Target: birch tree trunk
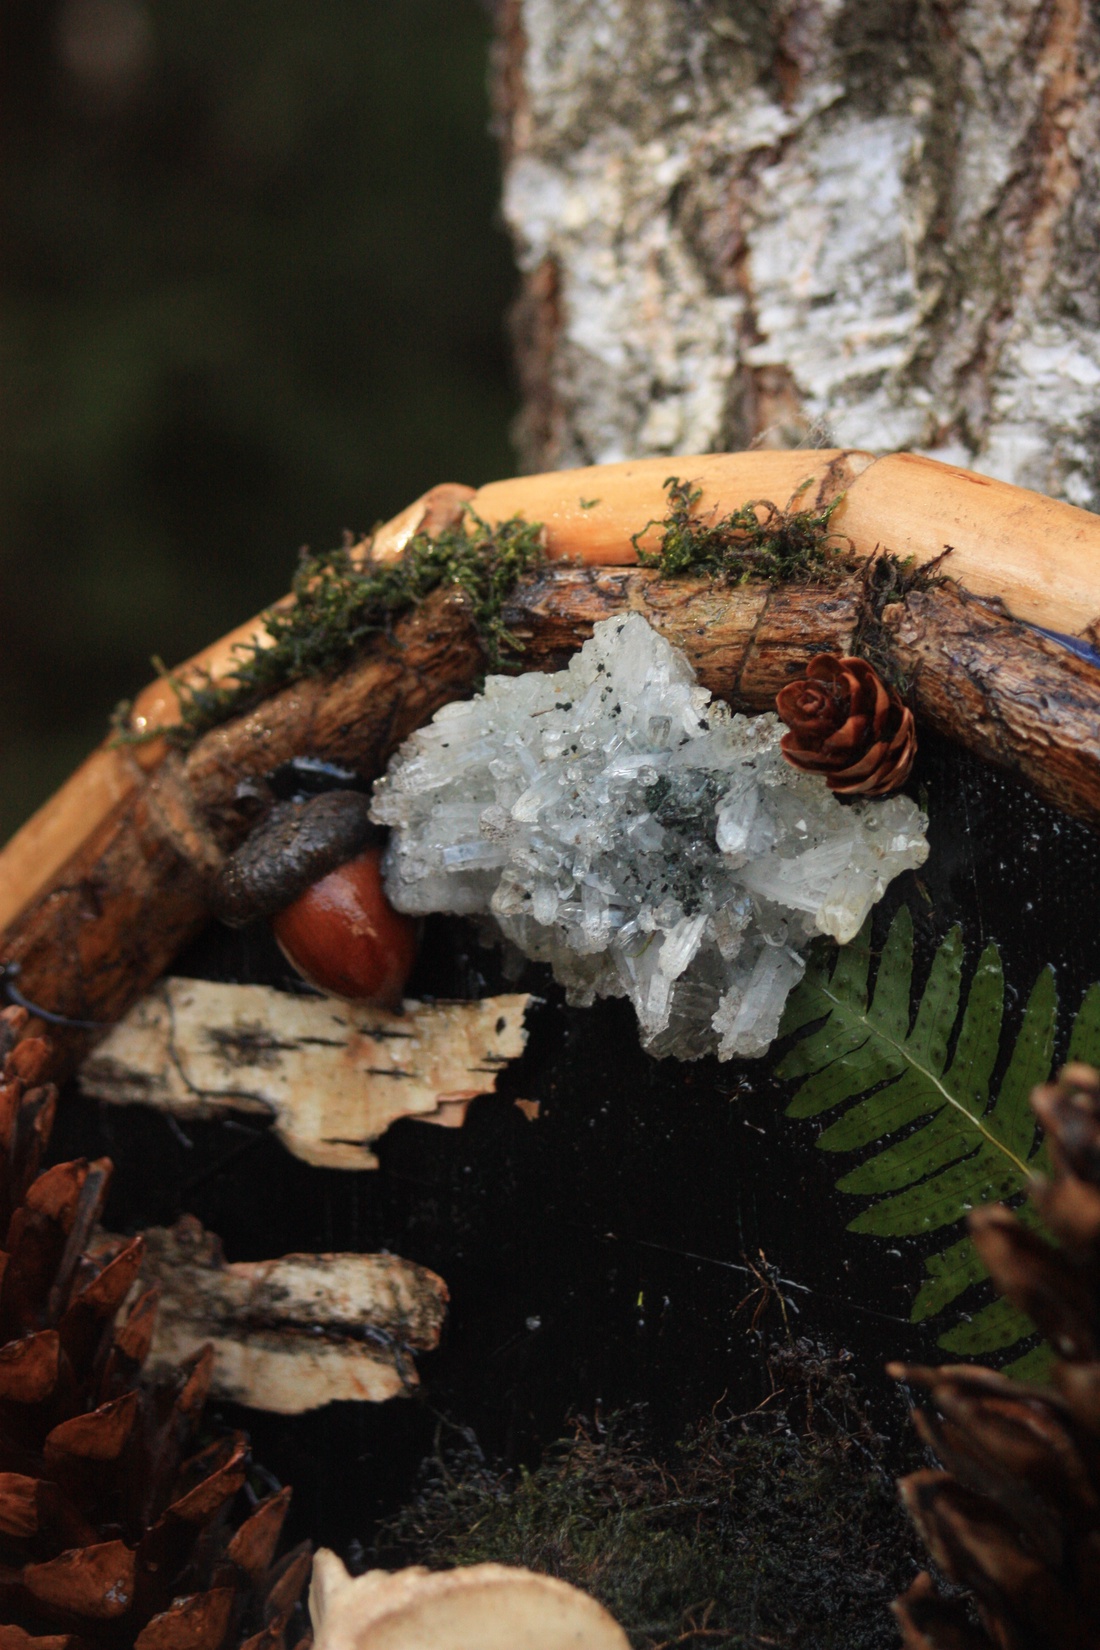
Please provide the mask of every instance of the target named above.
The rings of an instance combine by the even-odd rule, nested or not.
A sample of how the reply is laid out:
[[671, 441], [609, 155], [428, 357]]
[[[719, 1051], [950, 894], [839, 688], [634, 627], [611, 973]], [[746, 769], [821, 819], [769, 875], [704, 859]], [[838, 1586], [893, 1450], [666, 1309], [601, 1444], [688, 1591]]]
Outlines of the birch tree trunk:
[[505, 209], [525, 278], [515, 323], [525, 402], [519, 432], [525, 465], [547, 469], [648, 454], [816, 444], [919, 450], [1095, 509], [1100, 507], [1100, 31], [1083, 0], [504, 0], [500, 14], [496, 82], [506, 163]]

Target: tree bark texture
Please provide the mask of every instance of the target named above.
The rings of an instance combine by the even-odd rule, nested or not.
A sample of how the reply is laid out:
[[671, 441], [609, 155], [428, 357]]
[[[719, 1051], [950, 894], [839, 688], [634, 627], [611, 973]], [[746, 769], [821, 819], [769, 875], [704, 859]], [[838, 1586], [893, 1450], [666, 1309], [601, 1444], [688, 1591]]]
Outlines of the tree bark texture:
[[519, 432], [525, 462], [535, 470], [658, 454], [800, 444], [915, 449], [1094, 509], [1100, 507], [1100, 28], [1081, 0], [593, 0], [506, 0], [500, 9], [496, 88], [506, 165], [505, 208], [524, 276], [515, 329], [525, 398]]

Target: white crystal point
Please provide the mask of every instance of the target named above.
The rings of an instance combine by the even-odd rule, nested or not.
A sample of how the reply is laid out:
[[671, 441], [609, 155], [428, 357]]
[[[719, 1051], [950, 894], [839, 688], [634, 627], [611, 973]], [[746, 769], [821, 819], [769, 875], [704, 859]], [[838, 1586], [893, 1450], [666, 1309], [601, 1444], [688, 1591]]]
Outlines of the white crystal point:
[[788, 947], [764, 945], [750, 969], [746, 970], [723, 997], [711, 1022], [720, 1039], [718, 1050], [719, 1059], [756, 1056], [764, 1053], [776, 1036], [786, 999], [806, 970], [801, 957]]
[[375, 788], [371, 815], [393, 829], [385, 861], [386, 891], [396, 908], [412, 913], [443, 911], [486, 917], [527, 956], [550, 963], [574, 1004], [613, 994], [631, 998], [645, 1047], [660, 1056], [734, 1058], [761, 1055], [775, 1037], [787, 996], [804, 970], [799, 948], [816, 933], [847, 943], [894, 876], [926, 859], [925, 817], [908, 797], [842, 804], [818, 778], [796, 772], [781, 756], [778, 717], [736, 715], [697, 684], [689, 662], [641, 617], [632, 615], [599, 622], [591, 639], [560, 673], [488, 678], [483, 695], [446, 707], [400, 749]]

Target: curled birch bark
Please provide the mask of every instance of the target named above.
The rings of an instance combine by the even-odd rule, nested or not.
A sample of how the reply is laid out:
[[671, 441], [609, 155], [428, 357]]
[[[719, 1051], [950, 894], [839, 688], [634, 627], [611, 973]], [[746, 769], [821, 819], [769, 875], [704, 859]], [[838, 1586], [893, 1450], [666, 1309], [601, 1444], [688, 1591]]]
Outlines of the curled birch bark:
[[[848, 652], [870, 622], [883, 660], [911, 676], [915, 711], [975, 753], [1016, 773], [1057, 805], [1100, 826], [1100, 672], [1017, 621], [1019, 617], [1073, 634], [1083, 634], [1100, 606], [1100, 516], [911, 455], [761, 453], [653, 460], [491, 484], [473, 495], [472, 505], [490, 523], [519, 511], [544, 523], [550, 555], [597, 565], [554, 568], [518, 586], [503, 617], [528, 648], [527, 663], [545, 669], [584, 642], [594, 621], [633, 605], [692, 660], [706, 686], [744, 710], [770, 709], [779, 686], [814, 652]], [[209, 883], [221, 857], [247, 833], [249, 788], [290, 757], [306, 753], [349, 765], [370, 780], [400, 742], [445, 702], [468, 695], [484, 665], [469, 609], [460, 594], [440, 589], [336, 676], [298, 681], [199, 739], [185, 756], [161, 742], [98, 751], [0, 853], [0, 958], [18, 965], [28, 998], [81, 1021], [115, 1022], [158, 977], [209, 915]], [[825, 584], [728, 586], [706, 579], [663, 581], [651, 570], [605, 565], [634, 558], [631, 536], [665, 513], [663, 482], [670, 469], [702, 487], [699, 510], [729, 510], [759, 498], [784, 503], [810, 475], [802, 500], [822, 506], [844, 493], [831, 521], [869, 558], [879, 546], [925, 558], [950, 545], [963, 586], [1001, 598], [1013, 615], [974, 601], [958, 586], [910, 594], [883, 615], [858, 577]], [[398, 553], [417, 523], [453, 520], [464, 489], [437, 489], [381, 532], [378, 553]], [[69, 1028], [54, 1038], [61, 1067], [83, 1055], [90, 1033]], [[164, 685], [155, 683], [136, 709], [164, 706]]]
[[460, 1126], [472, 1098], [493, 1092], [500, 1069], [522, 1053], [526, 1040], [523, 1019], [531, 998], [521, 993], [466, 1002], [406, 1003], [403, 1015], [326, 998], [297, 996], [268, 987], [168, 977], [141, 999], [85, 1060], [79, 1077], [83, 1091], [113, 1104], [144, 1103], [186, 1119], [243, 1111], [274, 1118], [274, 1130], [292, 1153], [315, 1166], [344, 1169], [377, 1169], [373, 1144], [395, 1120], [409, 1116], [446, 1126]]
[[523, 1569], [488, 1563], [435, 1573], [418, 1566], [391, 1573], [374, 1570], [353, 1579], [335, 1554], [323, 1548], [315, 1555], [309, 1607], [315, 1633], [314, 1650], [466, 1650], [474, 1644], [481, 1650], [628, 1650], [629, 1639], [607, 1611], [591, 1597], [559, 1579]]
[[[168, 1375], [206, 1343], [214, 1347], [213, 1393], [224, 1399], [282, 1414], [302, 1413], [334, 1401], [382, 1402], [418, 1384], [412, 1354], [437, 1346], [449, 1297], [443, 1280], [426, 1268], [392, 1255], [300, 1254], [269, 1261], [226, 1263], [219, 1240], [189, 1216], [173, 1227], [149, 1229], [138, 1289], [159, 1288], [159, 1302], [147, 1372]], [[100, 1244], [124, 1243], [104, 1234]]]

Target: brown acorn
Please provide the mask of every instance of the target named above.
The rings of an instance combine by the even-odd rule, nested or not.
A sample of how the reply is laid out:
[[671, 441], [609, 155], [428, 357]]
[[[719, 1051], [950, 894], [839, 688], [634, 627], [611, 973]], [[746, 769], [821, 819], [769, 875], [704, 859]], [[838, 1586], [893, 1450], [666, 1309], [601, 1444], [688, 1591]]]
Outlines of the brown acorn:
[[913, 1418], [939, 1465], [901, 1480], [902, 1496], [940, 1571], [972, 1593], [981, 1626], [971, 1618], [960, 1599], [944, 1600], [929, 1576], [923, 1574], [894, 1606], [907, 1650], [1093, 1650], [1100, 1646], [1100, 1074], [1086, 1065], [1065, 1066], [1057, 1081], [1033, 1090], [1032, 1107], [1047, 1131], [1055, 1175], [1033, 1182], [1032, 1200], [1058, 1247], [1001, 1205], [976, 1211], [970, 1220], [972, 1236], [999, 1293], [1030, 1315], [1057, 1353], [1050, 1385], [1028, 1385], [976, 1366], [892, 1367], [894, 1376], [927, 1390], [931, 1407]]
[[354, 1002], [375, 1003], [395, 1010], [400, 1007], [404, 987], [416, 957], [417, 925], [390, 905], [383, 886], [380, 848], [368, 848], [312, 885], [272, 919], [272, 930], [284, 955], [305, 978], [325, 992]]
[[917, 746], [913, 716], [896, 691], [883, 683], [869, 663], [856, 657], [819, 654], [809, 661], [804, 675], [785, 685], [776, 696], [777, 713], [790, 730], [781, 738], [781, 750], [790, 764], [803, 771], [823, 775], [829, 789], [839, 794], [886, 795], [903, 784], [911, 769]]
[[213, 1355], [208, 1347], [178, 1371], [174, 1383], [151, 1390], [138, 1381], [155, 1322], [156, 1291], [140, 1293], [120, 1325], [116, 1321], [138, 1278], [144, 1245], [140, 1236], [91, 1255], [86, 1250], [110, 1181], [110, 1161], [61, 1163], [38, 1174], [56, 1103], [56, 1090], [38, 1083], [50, 1053], [42, 1039], [19, 1038], [28, 1017], [21, 1008], [0, 1012], [0, 1277], [0, 1650], [283, 1650], [311, 1562], [308, 1544], [272, 1564], [290, 1495], [285, 1489], [256, 1503], [236, 1526], [231, 1511], [247, 1482], [248, 1444], [244, 1434], [229, 1433], [197, 1446]]

